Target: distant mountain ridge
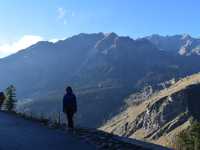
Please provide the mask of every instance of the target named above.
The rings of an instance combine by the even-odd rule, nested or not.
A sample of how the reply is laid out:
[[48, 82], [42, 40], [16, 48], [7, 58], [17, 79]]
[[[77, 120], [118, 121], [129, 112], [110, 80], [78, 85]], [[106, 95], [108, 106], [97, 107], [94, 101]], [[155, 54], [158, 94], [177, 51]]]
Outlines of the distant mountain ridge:
[[192, 55], [200, 55], [200, 39], [198, 38], [194, 38], [187, 34], [180, 35], [168, 36], [162, 36], [154, 34], [155, 35], [153, 35], [146, 37], [149, 40], [154, 44], [161, 50], [166, 51], [173, 52], [173, 53], [187, 56]]
[[135, 40], [129, 37], [119, 36], [114, 33], [105, 34], [101, 33], [88, 34], [82, 33], [54, 43], [42, 41], [30, 47], [10, 56], [0, 60], [0, 67], [1, 71], [0, 78], [0, 89], [6, 88], [10, 84], [14, 84], [17, 89], [18, 99], [24, 104], [19, 106], [22, 111], [30, 111], [52, 115], [49, 113], [62, 111], [61, 103], [64, 90], [67, 85], [71, 85], [74, 89], [78, 96], [79, 110], [78, 120], [81, 125], [96, 127], [101, 125], [103, 122], [119, 112], [124, 105], [124, 98], [130, 94], [139, 90], [146, 85], [151, 85], [156, 88], [157, 84], [173, 78], [183, 77], [200, 71], [200, 62], [199, 55], [189, 55], [185, 57], [181, 55], [175, 55], [171, 51], [163, 50], [147, 38], [137, 39]]

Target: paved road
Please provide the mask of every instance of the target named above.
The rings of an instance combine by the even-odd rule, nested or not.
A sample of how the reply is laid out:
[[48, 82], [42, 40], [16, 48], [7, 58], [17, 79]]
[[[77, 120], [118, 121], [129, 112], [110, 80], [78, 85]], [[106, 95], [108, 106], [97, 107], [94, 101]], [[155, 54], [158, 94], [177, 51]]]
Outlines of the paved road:
[[58, 130], [49, 129], [37, 123], [30, 121], [28, 121], [18, 117], [0, 112], [0, 150], [77, 150], [81, 149], [88, 150], [94, 150], [97, 148], [93, 145], [92, 145], [85, 143], [79, 139], [73, 136], [72, 134]]

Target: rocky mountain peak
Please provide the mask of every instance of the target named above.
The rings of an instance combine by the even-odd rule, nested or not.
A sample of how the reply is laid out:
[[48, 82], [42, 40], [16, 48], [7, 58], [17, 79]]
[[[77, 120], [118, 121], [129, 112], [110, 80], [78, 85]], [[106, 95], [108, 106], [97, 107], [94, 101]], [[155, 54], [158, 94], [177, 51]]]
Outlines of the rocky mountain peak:
[[104, 33], [104, 36], [107, 37], [112, 37], [110, 38], [118, 37], [118, 35], [117, 34], [113, 32], [108, 32], [110, 33]]
[[154, 44], [161, 50], [166, 51], [172, 53], [176, 55], [178, 55], [176, 54], [185, 56], [194, 55], [199, 55], [200, 53], [200, 40], [198, 38], [194, 38], [192, 37], [188, 34], [184, 34], [180, 35], [166, 36], [154, 35], [146, 37], [149, 40]]
[[185, 33], [184, 35], [183, 33], [181, 39], [184, 40], [191, 40], [192, 38], [190, 35]]
[[105, 34], [104, 38], [103, 38], [96, 43], [95, 48], [101, 51], [105, 51], [105, 52], [109, 49], [115, 45], [115, 41], [118, 36], [118, 35], [112, 32], [110, 33], [105, 33], [104, 36]]

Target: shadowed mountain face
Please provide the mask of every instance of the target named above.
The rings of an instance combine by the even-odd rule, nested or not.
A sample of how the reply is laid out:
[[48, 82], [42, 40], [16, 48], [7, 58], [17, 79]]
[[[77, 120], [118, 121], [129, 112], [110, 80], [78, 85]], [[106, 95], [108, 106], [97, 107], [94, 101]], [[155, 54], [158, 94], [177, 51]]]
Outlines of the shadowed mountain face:
[[200, 84], [198, 84], [190, 86], [186, 91], [188, 92], [186, 92], [188, 96], [188, 110], [193, 117], [197, 120], [200, 121], [200, 113], [199, 109], [200, 105]]
[[64, 89], [67, 85], [71, 85], [74, 89], [78, 97], [78, 103], [79, 109], [77, 117], [79, 121], [78, 123], [82, 125], [95, 127], [100, 125], [103, 121], [108, 119], [119, 111], [124, 103], [123, 99], [131, 93], [140, 89], [147, 84], [155, 86], [159, 83], [169, 79], [179, 77], [198, 72], [200, 67], [200, 60], [198, 55], [185, 57], [180, 55], [175, 55], [167, 50], [162, 52], [159, 46], [150, 42], [147, 38], [135, 40], [128, 37], [121, 37], [113, 33], [108, 34], [99, 33], [95, 34], [80, 34], [56, 43], [44, 42], [40, 42], [11, 56], [0, 60], [0, 67], [1, 71], [0, 78], [0, 88], [4, 88], [13, 83], [17, 89], [18, 99], [24, 104], [19, 107], [25, 111], [32, 111], [49, 115], [53, 112], [61, 111], [62, 97], [64, 93]]

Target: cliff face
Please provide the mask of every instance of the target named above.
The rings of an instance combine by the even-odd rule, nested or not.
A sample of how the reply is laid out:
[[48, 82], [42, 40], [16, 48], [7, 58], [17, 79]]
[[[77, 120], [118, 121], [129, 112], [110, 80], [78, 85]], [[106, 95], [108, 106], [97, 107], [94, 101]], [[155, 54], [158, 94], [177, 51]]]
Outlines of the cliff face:
[[[129, 106], [120, 114], [109, 121], [101, 128], [102, 130], [116, 134], [134, 138], [146, 139], [154, 142], [156, 141], [161, 144], [166, 143], [166, 140], [170, 140], [170, 138], [182, 129], [186, 127], [189, 123], [189, 118], [193, 117], [194, 118], [199, 120], [200, 112], [198, 109], [200, 106], [200, 73], [182, 79], [172, 85], [171, 86], [153, 94], [146, 100], [136, 105]], [[165, 138], [169, 135], [168, 139]]]
[[200, 109], [199, 111], [200, 105], [200, 85], [198, 84], [194, 85], [193, 85], [189, 87], [187, 91], [188, 95], [187, 94], [188, 98], [188, 110], [193, 117], [199, 121], [200, 121]]

